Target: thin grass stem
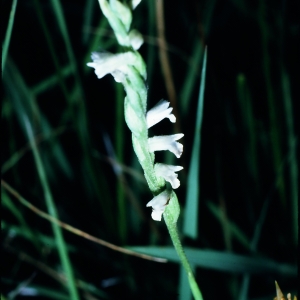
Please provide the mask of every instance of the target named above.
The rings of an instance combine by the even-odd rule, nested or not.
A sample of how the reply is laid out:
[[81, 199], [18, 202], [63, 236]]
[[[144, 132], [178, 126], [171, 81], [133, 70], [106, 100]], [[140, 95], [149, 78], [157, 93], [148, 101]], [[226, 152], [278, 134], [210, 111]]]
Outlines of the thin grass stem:
[[3, 77], [3, 72], [5, 65], [8, 51], [11, 37], [14, 21], [17, 3], [17, 0], [13, 0], [8, 25], [4, 41], [2, 48], [2, 75]]

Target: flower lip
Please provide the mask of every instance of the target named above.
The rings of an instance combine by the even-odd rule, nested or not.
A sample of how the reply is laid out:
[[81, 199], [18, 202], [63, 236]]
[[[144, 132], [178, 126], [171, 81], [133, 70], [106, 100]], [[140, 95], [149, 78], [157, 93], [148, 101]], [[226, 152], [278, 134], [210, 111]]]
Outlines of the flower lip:
[[152, 200], [148, 202], [146, 206], [148, 207], [152, 206], [152, 212], [151, 217], [152, 215], [153, 220], [160, 221], [161, 221], [161, 217], [170, 199], [170, 193], [166, 190], [161, 193], [153, 198]]
[[172, 107], [169, 107], [170, 104], [171, 103], [165, 100], [160, 100], [153, 108], [148, 111], [146, 116], [147, 126], [149, 128], [161, 121], [162, 119], [167, 118], [173, 123], [177, 122], [176, 121], [176, 118], [174, 114], [171, 114], [171, 113], [173, 109]]
[[182, 155], [183, 149], [183, 145], [175, 141], [185, 136], [181, 133], [178, 134], [171, 135], [165, 136], [155, 136], [151, 138], [148, 138], [149, 151], [151, 152], [164, 150], [168, 150], [172, 152], [178, 158]]
[[170, 182], [171, 185], [174, 190], [180, 186], [180, 182], [177, 177], [178, 177], [178, 174], [174, 173], [183, 169], [183, 167], [181, 166], [176, 166], [158, 163], [156, 163], [154, 167], [155, 171], [157, 176], [163, 177], [166, 181]]

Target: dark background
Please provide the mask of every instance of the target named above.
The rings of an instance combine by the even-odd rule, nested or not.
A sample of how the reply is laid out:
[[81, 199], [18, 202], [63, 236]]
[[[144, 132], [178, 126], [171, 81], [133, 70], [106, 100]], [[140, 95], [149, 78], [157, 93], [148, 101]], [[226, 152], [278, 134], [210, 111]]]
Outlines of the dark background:
[[[201, 142], [200, 176], [199, 237], [195, 240], [182, 236], [184, 245], [202, 249], [210, 249], [268, 258], [281, 263], [296, 265], [297, 230], [295, 216], [298, 199], [298, 121], [297, 99], [299, 99], [299, 2], [295, 1], [164, 1], [164, 21], [169, 60], [176, 94], [178, 129], [184, 133], [184, 152], [178, 164], [186, 167], [179, 175], [182, 184], [177, 193], [183, 210], [185, 205], [186, 183], [193, 143], [204, 45], [207, 46], [207, 66]], [[32, 204], [46, 212], [44, 195], [22, 118], [26, 114], [32, 124], [60, 220], [100, 238], [118, 245], [170, 245], [170, 239], [163, 222], [153, 224], [145, 205], [151, 198], [151, 193], [143, 182], [125, 172], [119, 179], [107, 159], [112, 158], [142, 174], [131, 145], [131, 136], [123, 117], [124, 90], [109, 74], [99, 81], [87, 65], [90, 51], [104, 50], [116, 53], [121, 51], [107, 22], [99, 23], [103, 17], [97, 1], [60, 1], [77, 69], [66, 76], [61, 75], [64, 67], [70, 66], [70, 56], [51, 1], [18, 1], [7, 61], [3, 75], [2, 130], [2, 167], [15, 154], [19, 159], [8, 168], [2, 171], [2, 178]], [[177, 299], [179, 276], [177, 264], [159, 264], [121, 254], [64, 231], [65, 240], [72, 248], [70, 255], [76, 278], [91, 284], [103, 292], [102, 296], [80, 289], [82, 299], [117, 299], [124, 297], [131, 299]], [[49, 291], [65, 292], [64, 287], [37, 263], [59, 272], [61, 268], [49, 222], [44, 220], [23, 206], [2, 187], [2, 192], [15, 204], [15, 209], [2, 202], [2, 294], [9, 299], [20, 283], [48, 290], [37, 299], [49, 299]], [[148, 106], [151, 107], [161, 99], [169, 99], [160, 59], [156, 27], [155, 2], [143, 0], [133, 13], [132, 27], [144, 34], [145, 42], [139, 51], [147, 63], [148, 75]], [[205, 299], [238, 299], [242, 275], [197, 268], [196, 277]], [[296, 282], [294, 277], [284, 276], [276, 279], [273, 274], [252, 275], [248, 294], [250, 299], [266, 299], [275, 295], [274, 280], [278, 280], [284, 293], [295, 292]], [[268, 205], [257, 247], [254, 251], [244, 246], [232, 236], [227, 240], [224, 229], [207, 204], [212, 202], [225, 216], [225, 222], [233, 222], [251, 240], [263, 207]], [[2, 40], [4, 40], [12, 1], [3, 0], [1, 6]], [[150, 132], [170, 134], [175, 130], [173, 125], [164, 121]], [[36, 86], [54, 74], [59, 80], [36, 93]], [[24, 226], [38, 238], [40, 247], [34, 247], [33, 239], [23, 236]], [[126, 220], [120, 220], [118, 198], [124, 199]], [[183, 94], [188, 76], [195, 69], [195, 73], [188, 94]], [[192, 56], [196, 46], [201, 52], [201, 62], [196, 66]], [[22, 224], [14, 211], [20, 213], [28, 226]], [[42, 235], [52, 238], [53, 246], [42, 239]], [[170, 159], [167, 155], [157, 154], [157, 160]], [[22, 81], [30, 95], [26, 99]], [[26, 298], [20, 292], [16, 299]], [[291, 113], [285, 108], [292, 105]], [[141, 210], [135, 210], [135, 202]]]

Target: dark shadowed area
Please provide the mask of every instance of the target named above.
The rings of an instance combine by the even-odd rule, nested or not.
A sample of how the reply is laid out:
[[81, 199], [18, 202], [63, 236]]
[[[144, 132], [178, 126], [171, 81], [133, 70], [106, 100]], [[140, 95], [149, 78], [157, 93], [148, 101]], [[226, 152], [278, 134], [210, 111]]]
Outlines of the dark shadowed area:
[[[152, 196], [132, 147], [131, 135], [124, 118], [124, 88], [109, 74], [99, 80], [87, 65], [92, 51], [126, 52], [118, 43], [96, 0], [76, 1], [1, 0], [2, 46], [2, 151], [1, 160], [2, 260], [1, 299], [58, 299], [192, 299], [186, 278], [180, 275], [182, 271], [164, 221], [156, 222], [151, 219], [151, 209], [145, 206]], [[196, 279], [205, 300], [213, 299], [266, 300], [275, 298], [275, 279], [284, 294], [297, 295], [298, 198], [299, 188], [299, 112], [296, 108], [299, 100], [300, 6], [297, 1], [246, 1], [242, 0], [220, 1], [184, 1], [142, 0], [133, 13], [132, 27], [144, 36], [144, 43], [139, 50], [147, 66], [148, 108], [153, 107], [161, 98], [170, 101], [177, 119], [176, 126], [165, 119], [150, 130], [150, 136], [183, 133], [184, 152], [180, 159], [165, 151], [157, 154], [155, 160], [185, 167], [178, 175], [181, 185], [176, 191], [181, 207], [178, 229], [187, 255], [195, 271]], [[196, 129], [196, 121], [199, 116], [199, 92], [205, 46], [207, 50], [206, 76], [201, 128]], [[169, 259], [166, 264], [127, 254], [105, 246], [102, 241], [152, 256]], [[200, 137], [200, 150], [195, 156], [196, 136]], [[158, 31], [158, 24], [164, 24], [164, 31]], [[191, 190], [199, 196], [190, 198]], [[199, 167], [199, 172], [192, 172], [195, 165]], [[161, 59], [163, 52], [168, 59]]]

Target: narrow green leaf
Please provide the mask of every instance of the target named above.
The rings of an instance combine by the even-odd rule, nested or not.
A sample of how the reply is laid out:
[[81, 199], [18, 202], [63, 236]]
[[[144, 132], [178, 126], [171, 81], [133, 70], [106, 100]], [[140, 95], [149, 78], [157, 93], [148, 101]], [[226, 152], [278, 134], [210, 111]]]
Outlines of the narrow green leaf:
[[207, 53], [207, 49], [205, 49], [202, 70], [200, 86], [197, 112], [195, 128], [194, 140], [190, 164], [188, 175], [187, 184], [186, 207], [185, 206], [184, 217], [183, 232], [185, 235], [195, 239], [198, 235], [198, 211], [199, 201], [200, 185], [199, 181], [200, 159], [201, 134], [201, 130], [204, 100], [205, 80], [206, 73]]
[[294, 131], [293, 103], [291, 94], [290, 83], [288, 75], [285, 70], [282, 73], [282, 86], [284, 98], [284, 104], [285, 116], [287, 131], [287, 142], [289, 153], [289, 183], [291, 203], [291, 218], [292, 230], [294, 245], [298, 245], [298, 225], [299, 227], [298, 218], [298, 198], [299, 192], [298, 171], [297, 146], [297, 137]]
[[65, 67], [62, 67], [61, 70], [61, 77], [57, 74], [52, 75], [42, 81], [31, 88], [32, 93], [37, 96], [42, 93], [47, 91], [58, 84], [59, 84], [61, 79], [67, 77], [73, 73], [74, 67], [74, 66], [70, 64]]
[[94, 0], [87, 0], [85, 5], [83, 17], [83, 23], [82, 38], [82, 42], [85, 46], [87, 44], [89, 37], [88, 31], [87, 28], [91, 27], [92, 23], [92, 18], [95, 7], [96, 1]]
[[[40, 249], [40, 244], [36, 236], [30, 228], [21, 212], [7, 194], [3, 189], [1, 195], [2, 201], [2, 205], [6, 207], [10, 210], [10, 211], [15, 217], [18, 221], [21, 226], [17, 228], [21, 228], [20, 232], [24, 233], [37, 249]], [[5, 229], [6, 222], [2, 221], [1, 221], [1, 229]]]
[[246, 135], [247, 136], [246, 145], [246, 149], [245, 149], [247, 157], [248, 167], [253, 179], [256, 183], [257, 187], [259, 186], [259, 171], [257, 157], [257, 137], [256, 122], [252, 107], [253, 99], [252, 101], [251, 96], [244, 73], [237, 76], [237, 93], [239, 102]]
[[[185, 247], [185, 253], [190, 263], [195, 265], [195, 266], [214, 270], [232, 273], [268, 274], [296, 277], [297, 275], [297, 266], [278, 262], [266, 258], [258, 257], [254, 257], [212, 250], [202, 250]], [[143, 247], [135, 246], [126, 248], [142, 253], [168, 259], [173, 262], [182, 263], [173, 247]]]
[[[17, 68], [10, 62], [4, 75], [4, 84], [7, 89], [7, 93], [12, 99], [16, 107], [15, 107], [17, 114], [30, 143], [42, 188], [44, 192], [45, 200], [49, 215], [57, 219], [58, 217], [56, 206], [53, 199], [46, 172], [41, 157], [40, 153], [37, 147], [32, 125], [31, 120], [32, 118], [30, 109], [23, 104], [27, 103], [28, 107], [34, 101], [30, 92]], [[62, 265], [67, 277], [67, 284], [70, 294], [70, 299], [75, 300], [79, 299], [72, 267], [68, 254], [66, 244], [63, 237], [62, 230], [56, 223], [51, 223], [52, 227], [57, 244], [58, 250]], [[19, 84], [20, 88], [16, 88]], [[11, 86], [13, 83], [13, 89]]]
[[4, 41], [2, 48], [2, 77], [3, 75], [3, 71], [5, 66], [6, 60], [7, 55], [9, 47], [14, 21], [15, 13], [17, 4], [17, 0], [13, 0], [8, 25]]
[[179, 103], [181, 107], [181, 110], [183, 118], [187, 118], [186, 117], [190, 103], [191, 97], [196, 81], [198, 73], [201, 58], [203, 55], [203, 47], [202, 47], [199, 39], [196, 39], [196, 41], [193, 48], [194, 49], [190, 60], [192, 63], [188, 68], [188, 69], [183, 86], [181, 90]]
[[[54, 250], [58, 247], [57, 246], [56, 240], [52, 237], [44, 235], [39, 233], [35, 233], [35, 235], [33, 235], [31, 230], [29, 227], [27, 230], [22, 227], [17, 226], [9, 224], [2, 220], [1, 225], [1, 229], [3, 230], [7, 230], [14, 233], [14, 235], [22, 237], [28, 240], [33, 242], [33, 238], [37, 239], [41, 243], [49, 248], [53, 248]], [[69, 252], [76, 252], [77, 250], [78, 249], [74, 246], [69, 244], [68, 243], [67, 248]], [[37, 249], [41, 250], [41, 246], [39, 243], [39, 247]]]
[[[38, 0], [34, 0], [34, 2], [35, 8], [40, 25], [43, 31], [43, 34], [46, 40], [47, 44], [49, 50], [57, 73], [58, 81], [59, 84], [66, 100], [71, 104], [72, 102], [72, 98], [71, 98], [66, 85], [65, 81], [63, 80], [62, 69], [60, 65], [57, 53], [55, 50], [54, 46], [54, 42], [51, 36], [50, 32], [49, 27], [46, 22], [41, 8], [41, 4]], [[72, 71], [74, 72], [74, 68]]]

